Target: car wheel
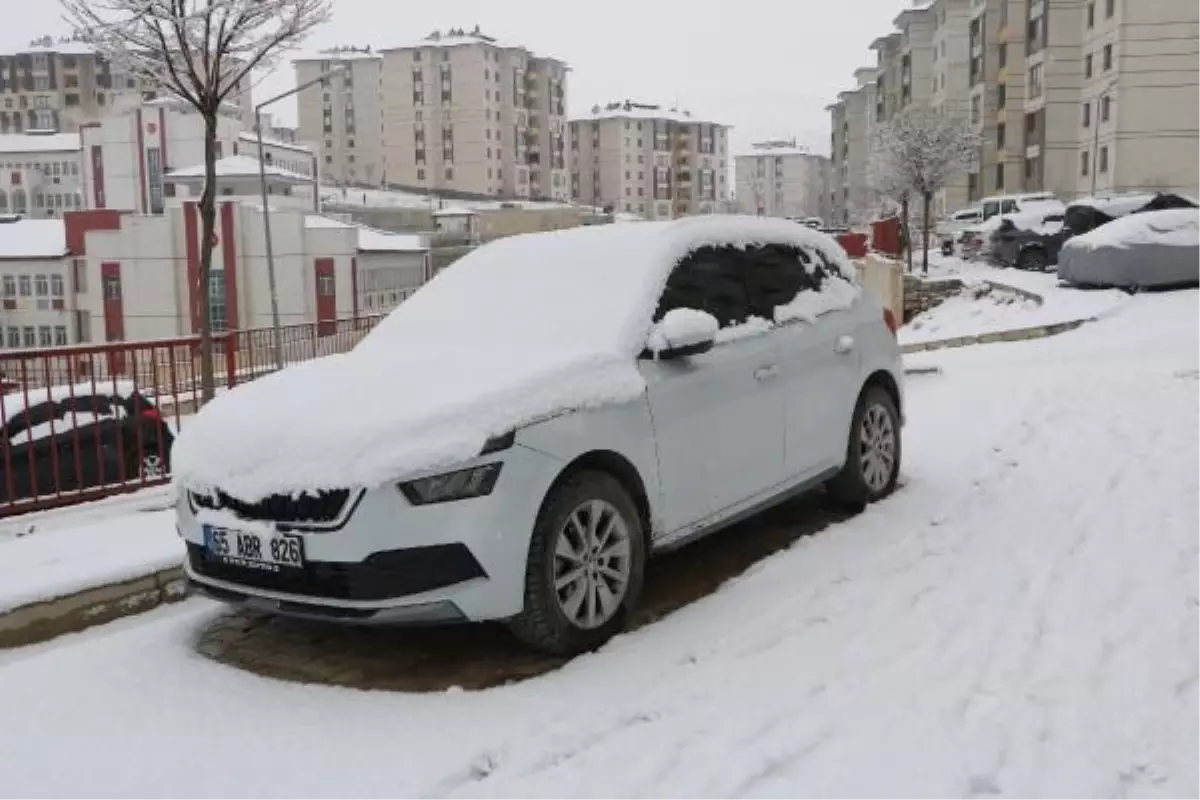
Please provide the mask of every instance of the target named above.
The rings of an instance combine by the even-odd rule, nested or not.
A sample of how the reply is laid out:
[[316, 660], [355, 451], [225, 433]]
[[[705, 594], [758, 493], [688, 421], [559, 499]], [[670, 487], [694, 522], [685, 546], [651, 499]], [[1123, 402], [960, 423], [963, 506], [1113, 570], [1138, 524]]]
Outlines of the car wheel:
[[539, 650], [568, 657], [595, 649], [623, 629], [640, 596], [647, 548], [638, 509], [620, 482], [605, 472], [584, 471], [571, 476], [552, 489], [537, 518], [530, 545], [526, 571], [523, 611], [510, 621], [510, 628], [518, 638]]
[[166, 478], [169, 473], [169, 464], [168, 457], [161, 454], [155, 449], [148, 449], [140, 453], [131, 452], [128, 459], [126, 474], [128, 480], [139, 480], [152, 481]]
[[826, 488], [831, 498], [839, 505], [853, 511], [860, 511], [868, 504], [884, 498], [894, 491], [898, 480], [901, 460], [901, 437], [899, 412], [890, 394], [878, 386], [870, 386], [861, 394], [853, 416], [845, 463], [840, 472], [828, 482]]
[[1017, 261], [1018, 268], [1031, 271], [1044, 271], [1048, 265], [1048, 261], [1045, 253], [1039, 250], [1032, 250], [1021, 253]]

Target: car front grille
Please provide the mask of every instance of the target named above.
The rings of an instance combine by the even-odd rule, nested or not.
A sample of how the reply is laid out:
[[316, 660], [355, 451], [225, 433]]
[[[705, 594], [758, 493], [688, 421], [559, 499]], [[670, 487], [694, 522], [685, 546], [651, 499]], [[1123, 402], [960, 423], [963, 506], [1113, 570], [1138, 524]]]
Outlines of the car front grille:
[[321, 490], [315, 493], [285, 494], [274, 494], [255, 502], [247, 502], [219, 490], [214, 494], [189, 493], [195, 508], [210, 510], [225, 510], [242, 519], [255, 521], [274, 522], [286, 526], [291, 525], [300, 527], [329, 525], [339, 519], [351, 499], [352, 493], [349, 489]]

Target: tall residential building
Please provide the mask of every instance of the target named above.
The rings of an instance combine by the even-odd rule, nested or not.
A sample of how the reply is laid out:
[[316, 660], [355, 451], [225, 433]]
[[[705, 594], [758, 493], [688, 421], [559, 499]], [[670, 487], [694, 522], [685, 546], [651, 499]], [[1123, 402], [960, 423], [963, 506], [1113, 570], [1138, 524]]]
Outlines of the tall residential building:
[[[970, 48], [969, 33], [971, 0], [936, 0], [931, 7], [934, 20], [931, 106], [937, 111], [965, 121], [969, 119], [970, 107]], [[968, 184], [966, 172], [951, 179], [947, 187], [935, 196], [933, 213], [939, 217], [966, 207], [968, 203]]]
[[[0, 55], [0, 134], [37, 130], [57, 132], [75, 132], [83, 125], [138, 106], [143, 100], [152, 98], [159, 92], [155, 86], [124, 71], [96, 53], [92, 46], [76, 41], [55, 41], [48, 36], [14, 53]], [[248, 87], [229, 101], [237, 105], [241, 118], [248, 121], [253, 119], [253, 107]]]
[[1081, 101], [1075, 108], [1076, 149], [1074, 169], [1079, 193], [1134, 190], [1172, 190], [1196, 197], [1198, 165], [1198, 102], [1196, 78], [1200, 65], [1196, 44], [1200, 31], [1200, 8], [1190, 0], [1088, 0], [1079, 16], [1083, 67]]
[[827, 107], [830, 112], [833, 129], [831, 140], [831, 199], [830, 204], [832, 221], [843, 224], [860, 222], [873, 217], [874, 195], [868, 183], [868, 164], [873, 133], [877, 117], [878, 72], [876, 68], [864, 67], [854, 72], [857, 88], [839, 94], [837, 102]]
[[911, 106], [930, 107], [934, 91], [932, 82], [934, 59], [934, 39], [936, 31], [936, 16], [932, 6], [905, 9], [893, 20], [900, 33], [899, 51], [897, 55], [899, 62], [899, 108], [903, 109]]
[[729, 198], [728, 161], [728, 126], [698, 118], [686, 111], [626, 100], [593, 107], [590, 116], [570, 121], [572, 163], [571, 198], [596, 206], [640, 215], [648, 219], [669, 219], [687, 215], [723, 212]]
[[326, 181], [343, 185], [381, 186], [387, 179], [384, 167], [382, 108], [380, 93], [383, 57], [369, 49], [337, 48], [292, 61], [298, 86], [334, 71], [324, 84], [319, 83], [302, 90], [297, 97], [298, 119], [297, 139], [317, 150], [322, 167], [322, 176]]
[[460, 29], [433, 33], [418, 42], [382, 50], [382, 74], [379, 82], [382, 113], [384, 167], [387, 184], [426, 192], [566, 200], [571, 195], [566, 140], [566, 63], [553, 58], [536, 56], [524, 47], [506, 44], [483, 34], [477, 27], [471, 32]]
[[812, 153], [808, 148], [797, 147], [795, 139], [754, 144], [750, 153], [735, 156], [736, 199], [741, 213], [800, 219], [814, 217], [830, 220], [830, 158]]
[[982, 143], [973, 169], [968, 175], [968, 199], [973, 202], [987, 195], [1019, 191], [1024, 187], [1027, 171], [1031, 174], [1037, 167], [1025, 150], [1025, 12], [1026, 0], [971, 0], [968, 34], [970, 59], [968, 63], [970, 118], [973, 129], [981, 136]]
[[1036, 0], [1025, 5], [1021, 22], [1025, 32], [1026, 47], [1025, 70], [1024, 132], [1025, 160], [1022, 187], [1025, 191], [1051, 191], [1060, 197], [1069, 198], [1075, 194], [1077, 184], [1080, 101], [1083, 75], [1081, 49], [1083, 35], [1084, 5], [1076, 0]]

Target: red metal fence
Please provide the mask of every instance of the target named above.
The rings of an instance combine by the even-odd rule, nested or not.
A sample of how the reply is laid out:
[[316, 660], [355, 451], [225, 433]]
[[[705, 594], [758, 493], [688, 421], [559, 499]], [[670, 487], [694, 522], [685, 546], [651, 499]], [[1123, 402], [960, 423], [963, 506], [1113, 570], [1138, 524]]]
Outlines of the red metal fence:
[[[0, 518], [38, 509], [72, 504], [169, 482], [170, 449], [175, 437], [202, 403], [198, 335], [170, 339], [0, 352], [0, 385], [4, 392], [0, 410]], [[276, 370], [273, 329], [252, 329], [215, 335], [213, 345], [217, 389], [218, 393]], [[328, 322], [284, 326], [279, 336], [284, 366], [352, 349], [382, 317], [374, 316]]]

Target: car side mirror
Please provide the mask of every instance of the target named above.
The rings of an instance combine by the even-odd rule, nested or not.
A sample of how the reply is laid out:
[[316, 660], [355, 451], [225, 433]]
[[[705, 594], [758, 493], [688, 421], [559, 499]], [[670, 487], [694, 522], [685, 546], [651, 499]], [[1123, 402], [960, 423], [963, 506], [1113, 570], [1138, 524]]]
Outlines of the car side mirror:
[[646, 341], [646, 351], [650, 357], [661, 360], [671, 360], [700, 354], [708, 351], [714, 346], [719, 324], [716, 318], [707, 312], [686, 308], [677, 308], [668, 312], [652, 328]]

